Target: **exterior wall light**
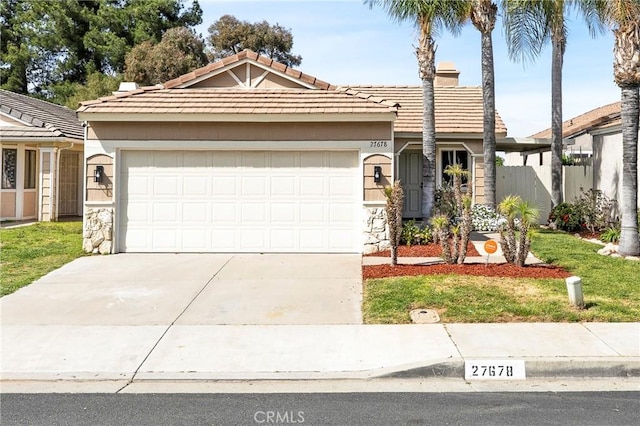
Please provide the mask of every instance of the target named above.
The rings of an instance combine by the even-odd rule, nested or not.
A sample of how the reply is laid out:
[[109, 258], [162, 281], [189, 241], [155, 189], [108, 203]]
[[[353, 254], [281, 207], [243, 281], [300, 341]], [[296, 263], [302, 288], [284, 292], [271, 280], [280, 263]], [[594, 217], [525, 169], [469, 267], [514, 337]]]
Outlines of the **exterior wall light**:
[[103, 178], [104, 174], [104, 167], [101, 165], [97, 165], [95, 170], [94, 177], [94, 182], [98, 183], [102, 183]]
[[380, 183], [381, 181], [382, 174], [382, 170], [381, 166], [374, 166], [374, 182], [376, 183]]

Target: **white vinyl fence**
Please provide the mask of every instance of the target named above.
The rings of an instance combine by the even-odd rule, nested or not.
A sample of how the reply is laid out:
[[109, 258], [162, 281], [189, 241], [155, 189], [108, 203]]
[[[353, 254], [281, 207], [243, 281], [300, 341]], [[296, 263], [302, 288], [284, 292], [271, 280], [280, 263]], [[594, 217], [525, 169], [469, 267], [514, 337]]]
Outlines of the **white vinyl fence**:
[[[540, 224], [546, 223], [551, 207], [551, 165], [528, 166], [502, 166], [496, 168], [496, 196], [498, 204], [506, 195], [520, 195], [522, 199], [530, 202], [540, 209]], [[581, 193], [581, 187], [585, 192], [593, 187], [593, 166], [563, 166], [564, 201], [571, 202]]]

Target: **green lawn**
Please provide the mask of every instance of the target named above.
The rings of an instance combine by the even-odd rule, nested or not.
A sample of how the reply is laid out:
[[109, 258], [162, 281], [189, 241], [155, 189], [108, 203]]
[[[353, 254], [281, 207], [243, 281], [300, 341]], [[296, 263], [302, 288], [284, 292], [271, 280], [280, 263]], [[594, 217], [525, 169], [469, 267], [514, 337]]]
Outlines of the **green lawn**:
[[561, 279], [529, 279], [496, 278], [450, 275], [440, 275], [378, 279], [367, 280], [364, 284], [363, 315], [365, 323], [410, 323], [409, 311], [418, 308], [437, 309], [443, 322], [557, 322], [596, 321], [611, 322], [640, 320], [640, 262], [602, 256], [595, 253], [601, 246], [580, 240], [568, 234], [543, 231], [537, 234], [532, 244], [532, 250], [537, 257], [545, 262], [561, 266], [582, 279], [586, 309], [578, 310], [569, 306], [565, 282]]
[[0, 263], [1, 267], [0, 280], [0, 297], [13, 292], [76, 258], [83, 256], [82, 243], [82, 222], [77, 221], [73, 222], [43, 222], [28, 226], [10, 229], [0, 229]]

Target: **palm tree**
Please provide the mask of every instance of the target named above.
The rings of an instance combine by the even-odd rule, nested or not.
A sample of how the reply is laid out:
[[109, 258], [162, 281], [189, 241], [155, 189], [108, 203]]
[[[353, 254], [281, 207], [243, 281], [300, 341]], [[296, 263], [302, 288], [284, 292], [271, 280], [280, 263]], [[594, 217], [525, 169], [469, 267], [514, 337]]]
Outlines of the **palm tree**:
[[613, 70], [615, 83], [621, 88], [621, 110], [623, 149], [621, 232], [619, 248], [619, 253], [623, 255], [640, 255], [640, 246], [637, 217], [638, 213], [638, 140], [640, 105], [640, 3], [636, 0], [598, 0], [597, 5], [601, 21], [612, 28], [615, 37]]
[[481, 32], [482, 78], [483, 108], [483, 143], [484, 165], [484, 204], [495, 210], [496, 206], [496, 144], [495, 121], [495, 84], [492, 37], [492, 32], [495, 26], [497, 11], [497, 5], [491, 0], [473, 0], [470, 4], [469, 16], [472, 23]]
[[435, 61], [436, 44], [433, 35], [440, 29], [444, 27], [455, 34], [459, 31], [465, 19], [466, 1], [438, 0], [364, 0], [370, 7], [380, 6], [394, 19], [398, 21], [414, 21], [420, 32], [418, 45], [416, 52], [419, 68], [419, 75], [422, 81], [424, 109], [423, 114], [423, 181], [422, 214], [425, 219], [430, 217], [433, 208], [436, 183], [436, 143], [434, 95]]
[[563, 201], [562, 174], [562, 74], [563, 60], [568, 32], [565, 22], [565, 14], [572, 9], [577, 9], [585, 19], [592, 35], [600, 28], [595, 0], [502, 0], [503, 20], [509, 55], [513, 59], [533, 59], [539, 56], [545, 45], [550, 42], [552, 47], [551, 116], [551, 129], [552, 133], [551, 148], [552, 187], [551, 199], [553, 208]]

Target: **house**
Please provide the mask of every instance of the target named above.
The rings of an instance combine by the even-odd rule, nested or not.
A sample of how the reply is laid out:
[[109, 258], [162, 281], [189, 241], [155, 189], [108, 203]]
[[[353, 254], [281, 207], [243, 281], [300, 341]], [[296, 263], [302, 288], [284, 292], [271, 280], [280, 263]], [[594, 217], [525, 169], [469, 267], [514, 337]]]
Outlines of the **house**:
[[[588, 160], [579, 162], [591, 165], [592, 176], [590, 181], [593, 189], [601, 190], [605, 196], [620, 203], [620, 198], [622, 194], [622, 172], [623, 160], [622, 141], [621, 102], [614, 102], [579, 115], [563, 122], [563, 154], [570, 159]], [[506, 163], [513, 166], [517, 162], [526, 163], [526, 157], [515, 154], [510, 154]], [[537, 154], [539, 164], [550, 164], [551, 160], [550, 152], [546, 151]], [[531, 136], [531, 138], [550, 138], [552, 129], [548, 128]], [[640, 152], [638, 159], [640, 176]], [[616, 208], [615, 214], [619, 213]]]
[[[422, 94], [420, 86], [335, 86], [249, 51], [244, 51], [160, 85], [138, 88], [82, 104], [77, 113], [87, 128], [85, 147], [85, 172], [88, 178], [85, 199], [85, 250], [97, 252], [372, 252], [388, 243], [385, 228], [383, 187], [400, 178], [406, 187], [405, 217], [419, 217], [422, 131]], [[452, 66], [440, 67], [436, 81], [439, 185], [444, 180], [442, 169], [455, 160], [472, 171], [476, 197], [482, 197], [482, 89], [457, 86], [458, 73]], [[505, 125], [497, 115], [497, 133], [507, 148], [524, 149], [530, 146], [506, 139]]]
[[82, 191], [84, 131], [73, 110], [47, 102], [0, 89], [0, 144], [2, 168], [2, 180], [0, 192], [0, 214], [2, 220], [32, 220], [47, 221], [56, 220], [64, 216], [81, 216], [83, 203]]

